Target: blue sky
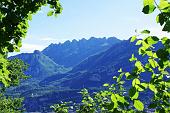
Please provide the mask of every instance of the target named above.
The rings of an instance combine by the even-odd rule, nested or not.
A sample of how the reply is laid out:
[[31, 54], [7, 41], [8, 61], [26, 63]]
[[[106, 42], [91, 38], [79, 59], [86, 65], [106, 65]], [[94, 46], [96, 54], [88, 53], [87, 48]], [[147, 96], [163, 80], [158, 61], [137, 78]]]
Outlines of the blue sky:
[[21, 48], [21, 52], [32, 52], [36, 49], [37, 50], [41, 50], [48, 46], [49, 44], [54, 43], [63, 42], [67, 40], [86, 38], [87, 39], [93, 36], [96, 37], [109, 37], [114, 36], [120, 39], [127, 39], [131, 36], [135, 34], [135, 29], [139, 30], [146, 29], [151, 29], [154, 33], [158, 33], [163, 34], [158, 30], [160, 29], [154, 20], [155, 20], [155, 14], [149, 15], [145, 15], [141, 12], [142, 8], [142, 0], [124, 0], [123, 2], [118, 0], [60, 0], [63, 8], [63, 12], [57, 17], [47, 17], [48, 7], [43, 7], [41, 11], [34, 15], [32, 21], [28, 23], [30, 26], [27, 35], [26, 39], [23, 40], [23, 47]]

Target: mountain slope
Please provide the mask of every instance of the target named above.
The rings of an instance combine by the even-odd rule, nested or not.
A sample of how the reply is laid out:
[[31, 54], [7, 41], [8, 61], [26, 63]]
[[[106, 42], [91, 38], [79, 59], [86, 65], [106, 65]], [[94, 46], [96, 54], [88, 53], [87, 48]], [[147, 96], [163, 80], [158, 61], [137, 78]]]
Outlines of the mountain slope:
[[133, 53], [137, 54], [138, 48], [134, 43], [130, 43], [129, 41], [122, 41], [121, 43], [114, 45], [109, 49], [108, 50], [88, 58], [75, 67], [73, 68], [71, 72], [84, 71], [84, 70], [89, 71], [93, 71], [99, 69], [101, 69], [103, 67], [111, 67], [111, 69], [114, 65], [114, 68], [119, 68], [120, 66], [125, 67], [127, 67], [129, 63], [130, 63], [128, 59], [130, 58]]
[[80, 41], [75, 40], [75, 39], [71, 41], [67, 41], [62, 44], [61, 43], [57, 44], [52, 44], [43, 50], [42, 53], [49, 57], [50, 58], [55, 62], [60, 65], [62, 65], [66, 67], [73, 67], [81, 62], [81, 61], [90, 56], [101, 52], [106, 50], [112, 46], [113, 45], [117, 43], [122, 42], [120, 40], [114, 37], [111, 37], [107, 39], [105, 38], [97, 38], [93, 37], [88, 40], [84, 39], [78, 40]]
[[40, 52], [41, 51], [35, 50], [34, 53], [26, 53], [20, 54], [9, 58], [18, 58], [22, 60], [29, 65], [29, 67], [27, 71], [25, 73], [32, 76], [32, 78], [43, 79], [41, 78], [48, 77], [50, 75], [55, 74], [62, 73], [67, 71], [67, 69], [62, 66], [61, 66], [57, 64], [48, 57]]
[[[42, 85], [45, 84], [49, 84], [60, 85], [63, 87], [69, 87], [74, 89], [86, 87], [97, 87], [102, 85], [103, 83], [108, 82], [112, 82], [112, 79], [113, 75], [118, 75], [117, 70], [121, 68], [121, 66], [124, 70], [129, 71], [132, 67], [132, 63], [130, 63], [128, 59], [131, 58], [131, 54], [133, 53], [137, 54], [138, 48], [134, 43], [130, 43], [129, 41], [121, 41], [123, 42], [114, 45], [109, 49], [106, 51], [90, 57], [85, 60], [78, 65], [74, 67], [71, 71], [67, 73], [62, 75], [62, 74], [54, 76], [49, 77], [39, 83]], [[138, 58], [140, 59], [139, 55]]]

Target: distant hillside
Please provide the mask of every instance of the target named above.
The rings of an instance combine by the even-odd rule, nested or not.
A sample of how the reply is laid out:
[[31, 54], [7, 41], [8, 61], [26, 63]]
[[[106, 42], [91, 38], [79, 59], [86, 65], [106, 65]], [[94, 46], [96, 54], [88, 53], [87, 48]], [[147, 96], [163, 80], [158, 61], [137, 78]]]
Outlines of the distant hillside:
[[27, 75], [31, 75], [33, 79], [34, 78], [41, 79], [45, 77], [48, 77], [50, 75], [62, 73], [67, 71], [67, 69], [62, 66], [61, 66], [57, 64], [48, 57], [39, 51], [37, 50], [35, 50], [34, 53], [26, 53], [20, 54], [9, 58], [18, 58], [22, 60], [29, 65], [29, 67], [27, 71], [25, 72]]
[[92, 37], [88, 40], [86, 39], [82, 39], [78, 41], [74, 39], [75, 40], [69, 41], [67, 41], [61, 44], [62, 43], [56, 44], [52, 44], [50, 45], [41, 52], [50, 58], [55, 62], [60, 65], [62, 65], [66, 67], [73, 67], [78, 64], [86, 58], [90, 56], [101, 52], [106, 50], [115, 44], [122, 42], [120, 40], [114, 37], [106, 38], [98, 38]]
[[129, 41], [121, 41], [123, 42], [114, 45], [109, 49], [108, 50], [98, 54], [90, 57], [85, 60], [78, 65], [74, 67], [71, 71], [67, 73], [49, 77], [42, 81], [41, 84], [42, 85], [43, 83], [47, 85], [48, 84], [59, 85], [63, 87], [77, 88], [90, 87], [96, 87], [100, 86], [104, 83], [106, 82], [110, 82], [114, 81], [112, 79], [113, 76], [118, 74], [117, 72], [121, 67], [125, 70], [127, 71], [131, 69], [132, 67], [132, 63], [129, 62], [129, 58], [131, 58], [131, 54], [133, 53], [137, 54], [138, 48], [134, 43], [130, 43]]

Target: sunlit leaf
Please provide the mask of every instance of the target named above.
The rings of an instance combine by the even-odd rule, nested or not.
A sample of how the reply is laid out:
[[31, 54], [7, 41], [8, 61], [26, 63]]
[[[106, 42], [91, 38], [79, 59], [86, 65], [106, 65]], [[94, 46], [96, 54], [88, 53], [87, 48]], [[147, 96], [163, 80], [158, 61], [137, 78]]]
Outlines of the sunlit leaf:
[[166, 0], [160, 0], [160, 2], [159, 6], [160, 10], [163, 10], [168, 8], [169, 6], [170, 8], [170, 5], [168, 1]]
[[110, 85], [106, 83], [102, 85], [105, 87], [108, 87]]
[[134, 42], [137, 38], [137, 36], [132, 36], [130, 40], [130, 42]]
[[154, 45], [154, 44], [158, 43], [159, 39], [159, 38], [155, 36], [151, 36], [147, 38], [146, 37], [145, 42], [150, 45]]
[[144, 30], [140, 33], [145, 34], [149, 34], [151, 32], [148, 30]]
[[148, 59], [149, 62], [153, 68], [155, 68], [159, 65], [158, 64], [155, 60], [150, 58], [151, 59]]
[[138, 40], [136, 43], [136, 45], [141, 45], [142, 44], [142, 40]]
[[154, 0], [144, 0], [144, 4], [143, 2], [144, 6], [143, 11], [141, 11], [145, 14], [149, 14], [153, 12], [156, 8], [154, 4]]
[[157, 93], [157, 89], [156, 88], [153, 84], [149, 84], [149, 89], [155, 93]]
[[114, 103], [114, 108], [117, 108], [118, 107], [117, 98], [116, 100], [116, 96], [117, 95], [113, 94], [111, 95], [111, 99]]
[[133, 53], [132, 56], [129, 60], [129, 61], [133, 62], [131, 61], [136, 61], [137, 59], [134, 55]]
[[126, 99], [125, 101], [124, 97], [119, 95], [120, 94], [115, 94], [116, 97], [119, 102], [124, 103], [125, 103]]
[[52, 16], [54, 12], [55, 11], [49, 11], [47, 14], [47, 16]]
[[136, 92], [131, 98], [132, 100], [137, 99], [138, 99], [139, 95], [139, 92]]
[[120, 74], [122, 72], [122, 68], [121, 67], [118, 71]]
[[136, 85], [140, 84], [140, 80], [137, 78], [135, 78], [132, 82], [132, 86], [134, 87]]
[[139, 100], [134, 100], [134, 106], [137, 110], [142, 111], [144, 110], [144, 106], [142, 102]]

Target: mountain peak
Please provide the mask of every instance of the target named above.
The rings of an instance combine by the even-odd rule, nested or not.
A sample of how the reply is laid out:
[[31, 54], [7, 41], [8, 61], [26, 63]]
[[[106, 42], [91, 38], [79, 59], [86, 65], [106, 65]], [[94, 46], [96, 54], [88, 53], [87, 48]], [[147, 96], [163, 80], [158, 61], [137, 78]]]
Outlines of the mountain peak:
[[78, 42], [75, 38], [74, 40], [73, 38], [72, 43], [74, 43]]
[[35, 54], [39, 54], [42, 53], [38, 50], [35, 50], [34, 53]]

